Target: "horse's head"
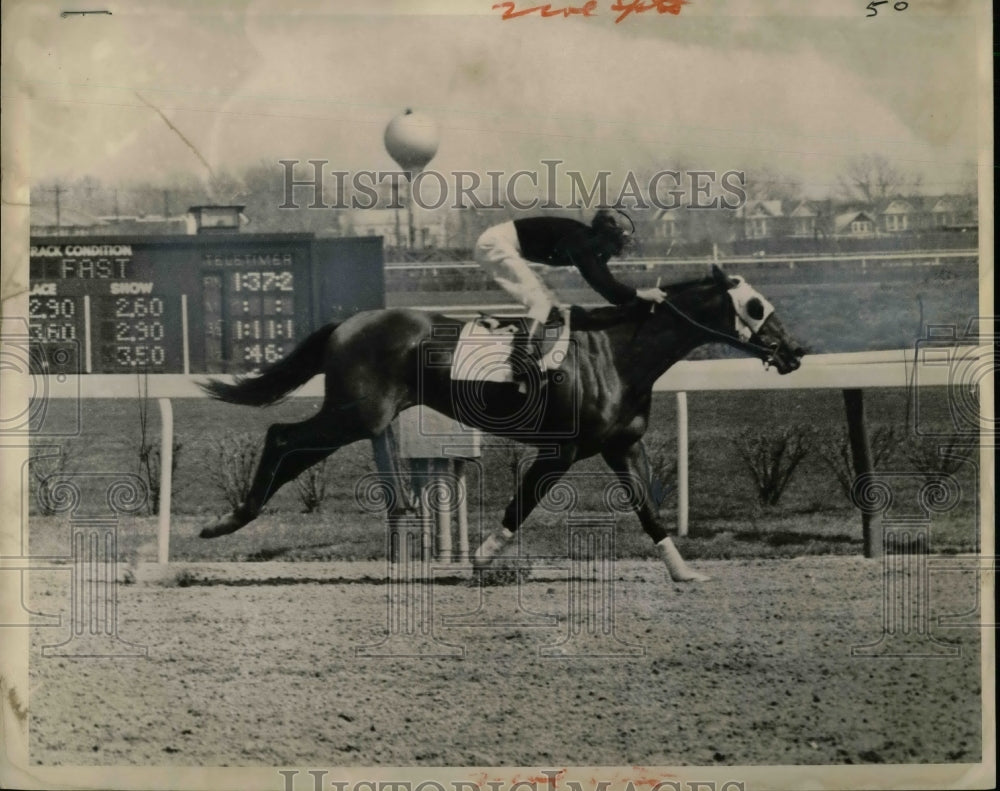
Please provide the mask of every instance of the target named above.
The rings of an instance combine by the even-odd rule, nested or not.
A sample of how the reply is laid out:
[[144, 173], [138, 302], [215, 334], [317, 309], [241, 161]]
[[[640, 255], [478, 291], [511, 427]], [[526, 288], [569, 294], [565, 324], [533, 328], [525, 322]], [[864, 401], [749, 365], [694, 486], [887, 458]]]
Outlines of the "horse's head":
[[713, 284], [727, 296], [725, 325], [722, 333], [733, 338], [730, 344], [750, 352], [769, 365], [773, 365], [780, 374], [787, 374], [798, 369], [806, 350], [790, 336], [776, 315], [773, 305], [741, 277], [730, 277], [717, 266], [712, 267]]

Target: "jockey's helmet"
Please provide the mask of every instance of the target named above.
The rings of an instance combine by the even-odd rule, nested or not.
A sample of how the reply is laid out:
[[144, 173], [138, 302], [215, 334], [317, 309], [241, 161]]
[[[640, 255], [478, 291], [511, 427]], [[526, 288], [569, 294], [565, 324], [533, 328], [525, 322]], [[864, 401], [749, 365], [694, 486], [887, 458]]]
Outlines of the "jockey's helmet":
[[597, 211], [592, 220], [591, 225], [592, 229], [606, 238], [614, 244], [616, 254], [620, 253], [624, 248], [634, 229], [631, 219], [625, 213], [615, 209], [602, 208]]

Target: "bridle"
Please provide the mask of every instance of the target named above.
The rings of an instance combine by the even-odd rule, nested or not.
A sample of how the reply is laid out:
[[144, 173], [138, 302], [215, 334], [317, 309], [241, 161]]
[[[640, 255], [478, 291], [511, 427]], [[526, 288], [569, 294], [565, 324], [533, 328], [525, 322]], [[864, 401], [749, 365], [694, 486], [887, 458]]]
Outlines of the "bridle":
[[726, 344], [751, 353], [755, 355], [764, 355], [762, 362], [766, 370], [776, 363], [780, 341], [776, 341], [770, 346], [766, 346], [749, 341], [745, 341], [737, 335], [731, 335], [701, 323], [686, 313], [673, 303], [669, 298], [665, 298], [662, 304], [667, 306], [677, 316], [693, 327], [710, 336], [714, 336]]

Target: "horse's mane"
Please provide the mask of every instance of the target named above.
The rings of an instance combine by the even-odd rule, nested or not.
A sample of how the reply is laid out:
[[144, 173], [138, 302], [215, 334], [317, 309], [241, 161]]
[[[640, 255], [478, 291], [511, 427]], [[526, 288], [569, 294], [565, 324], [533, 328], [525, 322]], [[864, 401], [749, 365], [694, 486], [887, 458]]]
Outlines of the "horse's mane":
[[[580, 330], [603, 330], [626, 323], [632, 323], [648, 314], [650, 310], [650, 303], [644, 300], [636, 299], [628, 303], [618, 306], [603, 306], [589, 309], [576, 306], [571, 307], [571, 327]], [[714, 281], [709, 277], [663, 286], [662, 288], [671, 298], [697, 286], [709, 285]]]

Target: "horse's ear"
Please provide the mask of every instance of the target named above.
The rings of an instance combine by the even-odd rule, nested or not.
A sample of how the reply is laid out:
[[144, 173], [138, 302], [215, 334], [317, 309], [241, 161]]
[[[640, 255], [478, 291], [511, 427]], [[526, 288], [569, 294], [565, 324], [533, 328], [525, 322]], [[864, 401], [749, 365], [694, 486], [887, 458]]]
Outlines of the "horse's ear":
[[712, 267], [712, 275], [715, 282], [721, 287], [728, 289], [732, 285], [730, 280], [726, 274], [717, 265], [713, 264]]

